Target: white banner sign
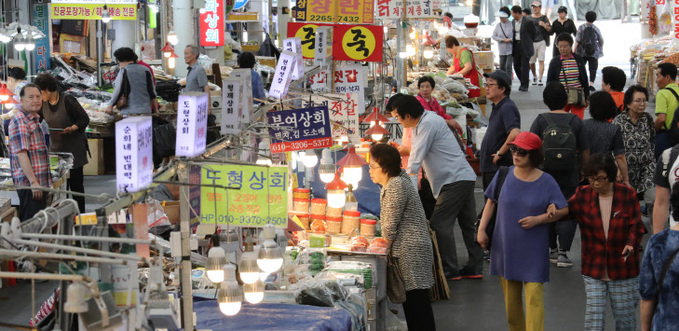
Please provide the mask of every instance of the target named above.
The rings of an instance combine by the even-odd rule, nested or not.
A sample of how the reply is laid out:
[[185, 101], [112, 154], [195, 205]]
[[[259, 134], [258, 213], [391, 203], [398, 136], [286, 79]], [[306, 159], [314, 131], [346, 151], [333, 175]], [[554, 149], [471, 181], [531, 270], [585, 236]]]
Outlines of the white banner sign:
[[332, 134], [333, 140], [343, 136], [348, 136], [352, 138], [360, 138], [359, 131], [359, 114], [358, 110], [359, 96], [357, 92], [347, 94], [329, 93], [321, 95], [312, 95], [310, 101], [304, 98], [303, 107], [307, 108], [327, 105], [331, 122]]
[[238, 134], [240, 131], [240, 119], [242, 115], [241, 112], [242, 108], [240, 103], [243, 99], [243, 88], [242, 79], [229, 77], [222, 80], [223, 90], [222, 115], [221, 124], [221, 134]]
[[251, 69], [234, 69], [229, 77], [238, 78], [242, 82], [243, 94], [243, 98], [241, 98], [241, 119], [242, 123], [250, 123], [252, 115], [254, 111], [253, 106], [253, 98], [252, 93], [253, 89], [252, 82], [252, 74]]
[[181, 156], [193, 157], [201, 154], [205, 151], [209, 95], [205, 92], [190, 92], [179, 96], [178, 104], [177, 123], [176, 145], [175, 156]]
[[[291, 38], [283, 39], [283, 50], [298, 54], [302, 54], [301, 39], [300, 37], [295, 37]], [[292, 72], [291, 79], [296, 80], [301, 79], [304, 75], [304, 67], [303, 60], [302, 56], [296, 57], [295, 68]]]
[[137, 117], [129, 117], [120, 121], [116, 122], [116, 180], [117, 192], [121, 193], [138, 191], [150, 185], [152, 181], [153, 161], [152, 142], [153, 144], [152, 127], [152, 118], [149, 116], [141, 116]]
[[332, 27], [328, 26], [320, 26], [316, 28], [315, 47], [314, 60], [314, 64], [323, 66], [328, 65], [329, 60], [328, 56], [332, 54]]
[[301, 57], [301, 54], [296, 54], [289, 51], [283, 51], [280, 56], [277, 64], [275, 73], [270, 87], [269, 96], [279, 99], [286, 96], [291, 79], [291, 74], [295, 69], [297, 59], [296, 58], [297, 56]]
[[[403, 0], [377, 0], [376, 3], [377, 8], [375, 10], [380, 18], [399, 19], [403, 17], [404, 5]], [[432, 0], [408, 0], [405, 7], [406, 13], [406, 18], [429, 18], [433, 17], [433, 5]]]
[[363, 113], [365, 110], [365, 101], [364, 86], [366, 86], [365, 80], [367, 76], [367, 67], [357, 64], [349, 64], [351, 65], [337, 66], [332, 78], [334, 82], [334, 92], [344, 95], [354, 92], [358, 94], [358, 113]]

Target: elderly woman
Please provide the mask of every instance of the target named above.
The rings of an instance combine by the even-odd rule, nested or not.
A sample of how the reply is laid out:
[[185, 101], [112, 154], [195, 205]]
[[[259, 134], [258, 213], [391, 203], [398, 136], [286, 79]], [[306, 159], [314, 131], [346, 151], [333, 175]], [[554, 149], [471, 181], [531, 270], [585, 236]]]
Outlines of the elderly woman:
[[429, 289], [434, 285], [433, 266], [433, 251], [426, 218], [419, 197], [408, 176], [401, 168], [401, 158], [397, 149], [387, 144], [376, 144], [370, 148], [370, 158], [369, 171], [371, 179], [377, 184], [382, 186], [380, 197], [381, 208], [380, 219], [384, 238], [389, 242], [392, 255], [396, 258], [401, 271], [406, 292], [406, 301], [402, 304], [409, 330], [435, 330], [433, 311], [429, 302]]
[[[477, 240], [482, 247], [488, 248], [489, 240], [486, 231], [496, 205], [493, 199], [496, 190], [500, 190], [497, 206], [496, 222], [492, 242], [490, 275], [499, 275], [504, 294], [507, 320], [510, 331], [519, 330], [544, 330], [543, 284], [549, 280], [549, 223], [556, 221], [568, 213], [567, 203], [556, 181], [548, 174], [538, 169], [543, 159], [541, 150], [542, 144], [540, 137], [530, 132], [520, 132], [511, 144], [514, 166], [510, 167], [503, 184], [498, 188], [500, 170], [484, 193], [487, 198], [478, 230]], [[522, 292], [525, 292], [526, 311], [524, 315]]]
[[496, 41], [498, 45], [500, 64], [499, 68], [511, 76], [512, 74], [512, 61], [513, 39], [514, 31], [513, 24], [508, 18], [512, 15], [509, 7], [503, 6], [496, 15], [501, 19], [496, 25], [493, 32], [492, 39]]
[[639, 85], [633, 85], [625, 92], [623, 101], [626, 110], [615, 117], [612, 123], [620, 127], [624, 144], [630, 186], [635, 189], [640, 200], [643, 200], [644, 193], [653, 187], [653, 177], [655, 169], [655, 160], [654, 156], [655, 144], [655, 137], [654, 120], [651, 115], [645, 112], [648, 99], [648, 93], [647, 89]]
[[[589, 83], [586, 70], [584, 64], [584, 60], [578, 55], [572, 52], [574, 42], [572, 36], [568, 33], [562, 33], [557, 36], [555, 42], [560, 54], [553, 57], [550, 63], [547, 76], [547, 82], [556, 81], [560, 82], [565, 88], [582, 88], [585, 98], [589, 96]], [[572, 113], [583, 119], [585, 106], [571, 104], [567, 104], [565, 111]]]
[[470, 89], [468, 96], [470, 98], [480, 97], [482, 84], [483, 80], [481, 74], [477, 71], [477, 67], [471, 51], [465, 47], [461, 46], [457, 38], [450, 36], [445, 37], [446, 50], [452, 57], [452, 63], [447, 71], [447, 75], [454, 75], [458, 74], [468, 79], [472, 85], [478, 87], [478, 89]]
[[[127, 107], [118, 110], [124, 115], [139, 114], [152, 114], [152, 100], [155, 100], [157, 95], [155, 91], [152, 74], [148, 68], [137, 63], [138, 57], [131, 48], [125, 47], [121, 47], [114, 52], [114, 56], [121, 69], [118, 74], [114, 83], [114, 92], [111, 101], [106, 110], [109, 114], [113, 112], [113, 107], [125, 91], [129, 86], [128, 100]], [[127, 76], [127, 83], [124, 81]]]
[[[679, 293], [676, 289], [676, 285], [679, 280], [679, 259], [676, 255], [679, 251], [679, 223], [652, 236], [647, 244], [642, 263], [639, 278], [639, 288], [641, 299], [641, 327], [642, 331], [657, 330], [676, 330], [679, 326], [679, 315], [676, 311], [679, 301]], [[679, 184], [675, 183], [670, 198], [670, 202], [674, 219], [679, 219]]]
[[[568, 11], [566, 6], [562, 6], [558, 8], [558, 18], [552, 24], [552, 29], [549, 31], [550, 35], [554, 35], [558, 36], [562, 33], [572, 34], [574, 36], [576, 35], [577, 29], [573, 20], [567, 18]], [[553, 45], [553, 57], [561, 55], [556, 42]]]
[[625, 148], [621, 128], [617, 125], [610, 123], [617, 113], [617, 107], [614, 100], [610, 94], [606, 92], [600, 91], [592, 94], [589, 99], [590, 111], [592, 118], [584, 121], [584, 126], [586, 134], [589, 139], [590, 153], [608, 153], [613, 155], [619, 171], [618, 181], [621, 181], [624, 185], [630, 186]]
[[611, 153], [592, 155], [585, 167], [584, 172], [590, 184], [579, 187], [575, 194], [569, 201], [569, 212], [577, 219], [580, 226], [582, 247], [581, 266], [587, 299], [584, 329], [589, 330], [605, 330], [605, 303], [608, 296], [610, 299], [617, 330], [634, 330], [636, 325], [636, 315], [639, 267], [639, 250], [642, 238], [646, 230], [641, 220], [640, 210], [635, 191], [624, 185], [615, 182], [617, 169]]
[[[34, 82], [40, 89], [43, 102], [41, 115], [51, 129], [49, 146], [51, 152], [64, 152], [73, 154], [74, 162], [68, 180], [69, 189], [75, 192], [84, 193], [83, 168], [88, 162], [87, 157], [88, 147], [85, 131], [89, 123], [89, 117], [78, 101], [72, 96], [59, 91], [58, 80], [50, 74], [45, 73], [38, 76]], [[85, 196], [73, 196], [81, 212], [85, 212]]]

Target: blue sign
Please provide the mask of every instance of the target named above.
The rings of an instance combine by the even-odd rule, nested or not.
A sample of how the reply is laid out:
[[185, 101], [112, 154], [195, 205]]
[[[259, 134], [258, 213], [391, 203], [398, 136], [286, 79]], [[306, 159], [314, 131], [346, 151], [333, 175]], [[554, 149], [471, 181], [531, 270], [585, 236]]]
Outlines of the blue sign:
[[273, 127], [269, 129], [269, 133], [273, 138], [270, 145], [271, 152], [276, 153], [300, 150], [324, 148], [332, 146], [332, 142], [329, 113], [327, 105], [325, 106], [279, 111], [267, 112], [269, 126]]
[[234, 6], [232, 10], [237, 10], [242, 8], [246, 5], [249, 0], [236, 0], [234, 4]]
[[50, 46], [51, 36], [49, 32], [49, 4], [33, 4], [33, 12], [32, 25], [36, 26], [46, 37], [34, 40], [36, 45], [35, 50], [34, 72], [38, 72], [48, 70], [50, 69], [50, 62], [51, 50]]

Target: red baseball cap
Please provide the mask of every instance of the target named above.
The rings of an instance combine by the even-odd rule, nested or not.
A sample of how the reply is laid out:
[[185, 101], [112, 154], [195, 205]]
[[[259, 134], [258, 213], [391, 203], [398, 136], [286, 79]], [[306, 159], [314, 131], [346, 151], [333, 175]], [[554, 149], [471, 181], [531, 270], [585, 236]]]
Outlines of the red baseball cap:
[[513, 142], [509, 143], [510, 145], [514, 145], [525, 150], [534, 150], [542, 148], [542, 142], [539, 136], [531, 132], [525, 131], [519, 133], [516, 137]]

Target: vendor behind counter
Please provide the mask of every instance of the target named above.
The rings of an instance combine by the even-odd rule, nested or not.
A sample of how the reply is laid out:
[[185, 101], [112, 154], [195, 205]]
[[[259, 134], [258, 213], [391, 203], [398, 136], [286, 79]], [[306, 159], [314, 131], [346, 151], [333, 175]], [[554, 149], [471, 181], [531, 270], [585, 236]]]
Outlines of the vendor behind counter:
[[459, 74], [470, 81], [472, 85], [479, 87], [479, 89], [473, 89], [469, 90], [469, 98], [479, 97], [481, 93], [480, 87], [481, 89], [483, 86], [483, 79], [477, 68], [472, 52], [467, 48], [461, 45], [455, 36], [448, 36], [445, 38], [446, 50], [452, 57], [452, 64], [447, 71], [447, 75], [454, 75]]

